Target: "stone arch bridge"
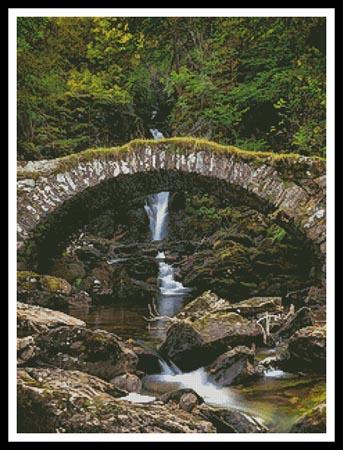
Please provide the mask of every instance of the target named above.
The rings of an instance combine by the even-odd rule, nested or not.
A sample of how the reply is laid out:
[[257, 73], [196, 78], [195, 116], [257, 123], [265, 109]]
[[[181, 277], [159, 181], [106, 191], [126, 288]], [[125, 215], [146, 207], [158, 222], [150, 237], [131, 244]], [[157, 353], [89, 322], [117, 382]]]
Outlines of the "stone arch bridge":
[[325, 210], [325, 197], [326, 167], [324, 159], [307, 157], [291, 154], [277, 154], [245, 151], [229, 146], [223, 146], [203, 140], [188, 138], [172, 138], [153, 141], [149, 140], [135, 140], [122, 147], [107, 149], [95, 149], [57, 159], [31, 162], [19, 162], [17, 170], [17, 241], [19, 252], [33, 237], [37, 229], [42, 229], [49, 218], [86, 192], [91, 192], [102, 184], [114, 180], [121, 183], [140, 177], [139, 190], [142, 185], [142, 176], [150, 180], [145, 191], [164, 190], [172, 190], [176, 180], [185, 180], [191, 176], [200, 177], [200, 185], [208, 187], [208, 182], [216, 182], [236, 190], [242, 198], [254, 198], [282, 226], [296, 230], [314, 245], [319, 256], [325, 260], [325, 243], [326, 233]]

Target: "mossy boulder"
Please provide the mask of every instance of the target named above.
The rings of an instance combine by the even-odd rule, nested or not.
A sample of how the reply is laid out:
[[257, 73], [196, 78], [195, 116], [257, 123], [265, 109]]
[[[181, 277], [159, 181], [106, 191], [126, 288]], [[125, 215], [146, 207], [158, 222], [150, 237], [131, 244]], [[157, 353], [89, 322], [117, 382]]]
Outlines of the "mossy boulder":
[[17, 272], [17, 297], [20, 302], [46, 307], [63, 310], [68, 307], [79, 306], [88, 306], [91, 302], [91, 298], [85, 293], [78, 292], [64, 279], [49, 275], [43, 275], [32, 272], [22, 271]]
[[192, 370], [212, 363], [214, 359], [231, 347], [239, 345], [251, 346], [252, 344], [260, 346], [263, 342], [263, 332], [261, 327], [255, 322], [247, 319], [234, 312], [219, 309], [200, 316], [189, 316], [186, 320], [182, 320], [177, 315], [177, 320], [168, 328], [165, 340], [161, 345], [159, 349], [162, 355], [171, 360], [179, 367], [184, 370]]
[[39, 335], [36, 339], [37, 345], [40, 349], [36, 364], [51, 366], [69, 370], [81, 370], [109, 381], [118, 375], [134, 372], [136, 369], [138, 359], [135, 353], [127, 347], [118, 337], [111, 333], [101, 330], [92, 330], [82, 327], [70, 327], [63, 326]]

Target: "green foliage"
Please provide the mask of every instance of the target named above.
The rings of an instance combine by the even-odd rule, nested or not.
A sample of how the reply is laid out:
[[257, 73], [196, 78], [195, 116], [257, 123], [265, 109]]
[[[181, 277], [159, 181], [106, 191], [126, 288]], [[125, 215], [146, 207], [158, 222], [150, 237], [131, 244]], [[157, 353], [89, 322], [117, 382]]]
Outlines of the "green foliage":
[[[90, 148], [120, 145], [132, 139], [150, 137], [149, 128], [157, 128], [168, 136], [195, 136], [256, 151], [289, 152], [325, 156], [325, 18], [194, 18], [190, 17], [150, 18], [81, 17], [18, 17], [18, 158], [23, 159], [34, 159], [58, 157]], [[152, 111], [157, 111], [156, 117], [152, 118]]]

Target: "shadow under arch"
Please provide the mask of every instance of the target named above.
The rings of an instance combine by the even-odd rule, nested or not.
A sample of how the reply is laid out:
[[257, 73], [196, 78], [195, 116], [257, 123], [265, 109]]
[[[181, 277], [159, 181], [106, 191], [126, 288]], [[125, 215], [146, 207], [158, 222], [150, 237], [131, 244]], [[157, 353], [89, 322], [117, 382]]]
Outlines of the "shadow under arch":
[[268, 216], [279, 225], [287, 230], [313, 254], [318, 266], [318, 273], [320, 272], [321, 260], [320, 253], [313, 243], [291, 222], [281, 214], [273, 215], [276, 209], [274, 205], [243, 188], [220, 179], [209, 176], [175, 170], [156, 170], [131, 174], [122, 174], [116, 177], [101, 182], [95, 186], [86, 189], [65, 202], [54, 211], [46, 216], [43, 221], [36, 226], [32, 234], [18, 254], [18, 260], [21, 270], [32, 270], [42, 273], [46, 273], [52, 258], [60, 252], [71, 235], [98, 214], [108, 209], [113, 209], [117, 208], [121, 210], [127, 206], [128, 200], [162, 191], [208, 194], [216, 196], [224, 206], [248, 206]]

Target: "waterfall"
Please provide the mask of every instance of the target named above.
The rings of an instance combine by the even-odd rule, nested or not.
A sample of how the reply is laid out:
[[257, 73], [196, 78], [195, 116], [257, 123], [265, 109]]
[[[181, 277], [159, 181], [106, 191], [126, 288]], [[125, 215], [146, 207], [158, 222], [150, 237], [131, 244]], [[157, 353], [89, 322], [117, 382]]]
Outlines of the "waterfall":
[[[178, 385], [181, 388], [190, 388], [194, 390], [207, 401], [213, 404], [223, 404], [232, 403], [232, 399], [223, 394], [222, 390], [209, 381], [207, 374], [203, 368], [187, 373], [183, 373], [172, 361], [166, 361], [160, 358], [159, 362], [161, 370], [161, 374], [150, 375], [145, 377], [145, 383]], [[158, 280], [160, 291], [160, 295], [157, 302], [157, 307], [159, 314], [166, 316], [172, 316], [178, 313], [182, 306], [185, 295], [190, 289], [183, 286], [181, 282], [176, 281], [173, 267], [165, 261], [166, 257], [164, 251], [158, 251], [156, 258], [158, 262], [159, 270]], [[167, 235], [168, 217], [169, 213], [168, 208], [169, 192], [162, 192], [147, 196], [145, 210], [149, 219], [149, 224], [152, 241], [158, 241], [164, 239]], [[132, 396], [134, 402], [137, 396]]]
[[161, 192], [157, 194], [148, 195], [146, 203], [144, 207], [149, 219], [149, 224], [151, 235], [152, 240], [155, 241], [161, 240], [165, 238], [167, 233], [168, 217], [168, 210], [169, 192]]
[[157, 129], [151, 129], [149, 130], [152, 135], [154, 139], [160, 139], [164, 138], [164, 135]]

